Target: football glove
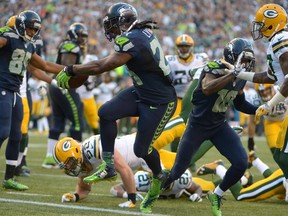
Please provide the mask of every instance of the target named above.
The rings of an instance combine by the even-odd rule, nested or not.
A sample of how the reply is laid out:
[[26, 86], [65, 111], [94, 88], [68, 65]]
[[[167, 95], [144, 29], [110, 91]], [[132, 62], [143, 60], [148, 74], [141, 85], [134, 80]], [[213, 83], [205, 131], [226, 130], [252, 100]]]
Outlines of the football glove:
[[258, 124], [259, 124], [261, 116], [266, 115], [269, 113], [271, 108], [266, 103], [258, 107], [257, 111], [256, 109], [255, 118], [255, 123]]
[[66, 193], [62, 195], [61, 203], [62, 201], [62, 203], [67, 202], [76, 202], [77, 200], [77, 198], [75, 194], [67, 193]]
[[231, 67], [228, 67], [228, 69], [225, 69], [225, 71], [228, 75], [228, 73], [232, 73], [236, 75], [237, 76], [240, 72], [245, 71], [245, 64], [241, 64], [242, 59], [244, 54], [244, 51], [242, 51], [238, 57], [236, 62], [234, 66], [232, 65], [234, 67], [229, 66]]
[[66, 67], [58, 73], [56, 77], [57, 83], [58, 86], [64, 89], [69, 89], [69, 81], [71, 78], [71, 76], [67, 74], [67, 67]]

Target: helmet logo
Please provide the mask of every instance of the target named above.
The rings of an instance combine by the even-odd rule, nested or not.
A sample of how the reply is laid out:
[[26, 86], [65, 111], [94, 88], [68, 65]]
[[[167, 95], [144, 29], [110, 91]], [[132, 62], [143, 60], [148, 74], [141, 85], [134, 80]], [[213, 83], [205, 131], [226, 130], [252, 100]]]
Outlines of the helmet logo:
[[275, 10], [267, 9], [269, 10], [264, 11], [264, 16], [268, 18], [274, 18], [278, 16], [278, 12]]
[[65, 152], [69, 150], [71, 146], [71, 145], [70, 141], [65, 141], [62, 146], [62, 150]]

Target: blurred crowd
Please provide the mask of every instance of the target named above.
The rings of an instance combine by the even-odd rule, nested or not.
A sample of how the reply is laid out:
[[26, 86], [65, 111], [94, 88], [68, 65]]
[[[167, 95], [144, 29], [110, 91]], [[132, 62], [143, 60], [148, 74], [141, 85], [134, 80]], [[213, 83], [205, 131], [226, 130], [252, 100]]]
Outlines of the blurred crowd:
[[[156, 33], [162, 44], [165, 54], [174, 54], [174, 41], [177, 36], [183, 33], [186, 33], [192, 36], [196, 44], [195, 49], [196, 52], [206, 52], [211, 59], [221, 57], [224, 45], [234, 37], [244, 37], [252, 40], [250, 34], [251, 22], [258, 7], [270, 1], [264, 0], [244, 0], [240, 1], [234, 0], [203, 0], [199, 1], [181, 0], [174, 1], [168, 0], [159, 1], [155, 0], [146, 1], [134, 0], [125, 1], [133, 5], [137, 8], [139, 14], [140, 20], [151, 18], [157, 22], [160, 28]], [[28, 9], [33, 10], [42, 16], [43, 20], [41, 34], [46, 44], [45, 56], [48, 61], [55, 61], [57, 46], [61, 39], [65, 37], [68, 26], [75, 22], [83, 22], [89, 29], [89, 47], [88, 53], [92, 53], [102, 57], [108, 55], [113, 48], [113, 44], [108, 42], [104, 36], [102, 25], [103, 12], [112, 4], [120, 1], [115, 1], [99, 0], [95, 1], [87, 0], [78, 1], [68, 0], [2, 0], [0, 6], [0, 22], [3, 26], [9, 17], [22, 11]], [[260, 41], [255, 44], [257, 69], [261, 71], [265, 69], [266, 49], [265, 44]], [[276, 0], [273, 2], [279, 4], [286, 8], [288, 7], [288, 0]]]

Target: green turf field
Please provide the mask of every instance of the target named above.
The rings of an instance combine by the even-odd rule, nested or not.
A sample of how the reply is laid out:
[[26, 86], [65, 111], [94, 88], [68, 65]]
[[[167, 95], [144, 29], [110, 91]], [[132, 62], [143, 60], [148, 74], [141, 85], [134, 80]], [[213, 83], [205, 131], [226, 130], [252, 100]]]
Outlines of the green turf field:
[[[122, 209], [118, 207], [119, 203], [126, 201], [125, 199], [115, 198], [111, 196], [109, 190], [114, 183], [101, 182], [94, 186], [90, 196], [86, 199], [76, 203], [61, 203], [61, 197], [63, 193], [74, 191], [76, 179], [65, 175], [58, 169], [51, 170], [40, 168], [46, 152], [46, 136], [31, 136], [28, 154], [28, 164], [31, 169], [32, 173], [31, 177], [18, 177], [19, 181], [29, 186], [30, 189], [24, 192], [19, 192], [11, 190], [4, 190], [1, 186], [0, 193], [0, 215], [15, 216], [21, 215], [22, 216], [39, 215], [43, 216], [62, 215], [101, 215], [105, 216], [114, 215], [142, 215], [139, 210], [139, 203], [137, 203], [137, 208], [131, 209]], [[230, 216], [272, 216], [286, 215], [287, 205], [284, 201], [280, 201], [275, 198], [259, 202], [237, 202], [233, 197], [229, 191], [225, 193], [226, 200], [223, 201], [222, 211], [223, 215]], [[203, 216], [207, 216], [212, 215], [210, 211], [210, 204], [207, 199], [203, 199], [203, 203], [194, 203], [185, 198], [180, 199], [158, 200], [153, 209], [153, 215], [173, 215], [182, 216], [186, 215]], [[277, 165], [274, 162], [271, 154], [262, 138], [256, 138], [257, 148], [257, 153], [261, 159], [267, 163], [273, 170], [277, 169]], [[213, 147], [197, 164], [199, 166], [204, 163], [211, 162], [217, 159], [222, 158], [228, 165], [228, 163]], [[1, 149], [0, 156], [1, 160], [0, 165], [0, 178], [2, 182], [5, 168], [5, 149], [6, 145], [4, 144]], [[254, 175], [254, 180], [258, 180], [262, 177], [253, 167], [251, 170]], [[247, 145], [247, 138], [243, 137], [245, 148]], [[212, 179], [217, 177], [207, 176], [204, 179]]]

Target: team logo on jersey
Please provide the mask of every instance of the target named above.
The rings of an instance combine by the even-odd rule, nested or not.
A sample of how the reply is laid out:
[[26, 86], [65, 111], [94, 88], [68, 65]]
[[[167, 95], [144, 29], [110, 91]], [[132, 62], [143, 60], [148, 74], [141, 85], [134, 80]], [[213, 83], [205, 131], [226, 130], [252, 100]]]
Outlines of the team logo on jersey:
[[269, 10], [264, 11], [264, 16], [268, 18], [274, 18], [278, 16], [278, 12], [275, 10], [267, 9]]
[[62, 150], [65, 152], [69, 150], [71, 146], [71, 145], [70, 141], [65, 141], [62, 146]]

